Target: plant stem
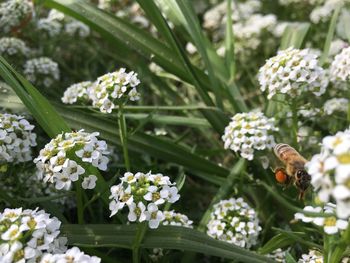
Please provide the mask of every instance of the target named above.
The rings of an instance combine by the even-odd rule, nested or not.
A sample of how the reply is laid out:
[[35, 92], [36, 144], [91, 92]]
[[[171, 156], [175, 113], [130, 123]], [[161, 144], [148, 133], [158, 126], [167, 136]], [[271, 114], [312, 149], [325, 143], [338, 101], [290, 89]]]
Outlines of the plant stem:
[[75, 182], [76, 193], [77, 211], [78, 220], [78, 224], [84, 224], [84, 218], [83, 213], [84, 209], [83, 207], [82, 190], [81, 185], [81, 181], [79, 178], [79, 180]]
[[138, 224], [137, 230], [135, 238], [133, 242], [132, 251], [133, 263], [138, 263], [140, 262], [140, 258], [139, 251], [140, 245], [147, 230], [147, 222], [143, 222]]
[[125, 166], [127, 171], [130, 171], [130, 166], [128, 150], [127, 141], [127, 137], [126, 124], [125, 117], [123, 113], [123, 106], [121, 103], [119, 106], [118, 117], [119, 133], [121, 144], [122, 144], [123, 152]]
[[297, 103], [295, 99], [294, 98], [291, 105], [292, 117], [292, 129], [293, 137], [292, 135], [293, 141], [293, 146], [296, 147], [298, 146], [297, 133], [298, 135], [298, 126]]

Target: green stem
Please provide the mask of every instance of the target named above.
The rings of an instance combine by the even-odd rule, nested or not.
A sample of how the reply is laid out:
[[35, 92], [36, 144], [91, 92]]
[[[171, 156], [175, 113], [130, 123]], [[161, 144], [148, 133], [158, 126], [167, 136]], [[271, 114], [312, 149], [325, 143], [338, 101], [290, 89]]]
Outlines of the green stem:
[[292, 135], [293, 141], [293, 146], [296, 147], [298, 146], [297, 133], [298, 135], [298, 118], [297, 103], [295, 99], [294, 98], [291, 105], [292, 117], [292, 127], [293, 137]]
[[323, 249], [323, 261], [326, 263], [328, 263], [329, 256], [330, 250], [330, 244], [329, 240], [330, 242], [328, 235], [325, 233], [324, 232], [323, 239], [323, 244], [324, 242]]
[[140, 245], [146, 233], [147, 229], [147, 222], [143, 222], [138, 224], [136, 235], [134, 241], [133, 240], [132, 251], [133, 263], [139, 263], [140, 261], [140, 257], [139, 253], [140, 249]]
[[333, 250], [332, 255], [329, 259], [329, 262], [332, 263], [336, 263], [340, 262], [342, 258], [344, 253], [349, 246], [350, 248], [350, 224], [349, 224], [347, 229], [344, 231], [340, 241], [335, 247], [334, 252]]
[[84, 209], [83, 207], [82, 190], [81, 185], [81, 181], [79, 178], [79, 180], [75, 182], [76, 194], [77, 210], [78, 220], [78, 224], [84, 224], [84, 217], [83, 213]]
[[121, 103], [119, 106], [118, 117], [119, 133], [121, 144], [122, 144], [123, 152], [125, 166], [127, 171], [130, 171], [130, 164], [128, 151], [127, 140], [127, 136], [126, 125], [125, 116], [123, 110], [123, 106]]

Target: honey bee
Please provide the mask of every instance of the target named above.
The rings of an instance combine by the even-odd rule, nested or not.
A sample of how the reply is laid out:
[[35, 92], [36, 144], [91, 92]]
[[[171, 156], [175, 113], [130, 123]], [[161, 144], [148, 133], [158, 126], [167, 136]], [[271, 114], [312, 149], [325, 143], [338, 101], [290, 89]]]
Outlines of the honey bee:
[[293, 183], [299, 191], [299, 199], [303, 199], [305, 192], [308, 188], [311, 180], [311, 176], [307, 172], [304, 167], [307, 160], [303, 157], [292, 147], [287, 144], [283, 144], [279, 143], [274, 148], [274, 152], [277, 157], [285, 164], [285, 168], [279, 168], [275, 169], [275, 177], [278, 182], [287, 186]]

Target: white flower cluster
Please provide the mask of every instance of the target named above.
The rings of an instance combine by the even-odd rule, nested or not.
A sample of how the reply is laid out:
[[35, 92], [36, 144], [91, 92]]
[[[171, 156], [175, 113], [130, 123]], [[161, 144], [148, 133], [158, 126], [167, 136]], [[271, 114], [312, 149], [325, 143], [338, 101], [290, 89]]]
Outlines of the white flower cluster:
[[258, 150], [271, 149], [275, 144], [274, 138], [271, 132], [279, 130], [274, 125], [274, 118], [268, 118], [260, 112], [250, 112], [248, 113], [239, 113], [233, 116], [229, 125], [225, 128], [225, 132], [222, 138], [224, 145], [225, 149], [230, 149], [236, 152], [240, 152], [240, 155], [244, 158], [251, 160], [254, 158], [254, 150]]
[[23, 21], [30, 18], [33, 11], [33, 6], [31, 1], [27, 0], [9, 0], [2, 2], [0, 5], [0, 31], [2, 31], [6, 33], [10, 31], [10, 30], [19, 26], [22, 22]]
[[284, 5], [298, 4], [301, 3], [301, 4], [313, 6], [313, 5], [320, 4], [324, 2], [324, 0], [279, 0], [279, 4]]
[[173, 211], [164, 211], [165, 220], [161, 223], [164, 225], [179, 226], [181, 226], [189, 228], [193, 228], [192, 223], [193, 225], [193, 221], [189, 220], [187, 216], [183, 214], [179, 213], [177, 213], [172, 210]]
[[47, 18], [42, 18], [37, 21], [37, 29], [46, 32], [49, 37], [54, 37], [60, 34], [62, 27], [61, 23], [58, 21], [54, 19], [50, 19], [49, 17]]
[[[227, 18], [225, 17], [227, 12], [227, 3], [220, 3], [207, 11], [204, 15], [203, 27], [207, 29], [217, 29], [223, 24], [224, 24]], [[249, 18], [253, 14], [258, 11], [261, 7], [260, 1], [254, 0], [249, 0], [244, 2], [234, 3], [233, 11], [232, 16], [233, 21], [238, 21], [242, 19]]]
[[4, 263], [21, 262], [37, 262], [44, 253], [63, 253], [66, 249], [65, 244], [67, 241], [65, 237], [59, 237], [61, 222], [56, 217], [52, 217], [43, 210], [23, 210], [22, 208], [12, 209], [6, 208], [0, 215], [0, 262]]
[[350, 80], [350, 47], [348, 47], [343, 49], [340, 53], [336, 55], [330, 67], [330, 77], [332, 82], [342, 81], [345, 82]]
[[66, 24], [65, 25], [65, 33], [66, 33], [70, 36], [78, 36], [82, 38], [88, 37], [90, 34], [90, 28], [85, 24], [79, 21], [74, 20], [74, 21], [69, 22]]
[[10, 114], [0, 114], [0, 163], [7, 163], [11, 162], [15, 163], [24, 162], [32, 160], [31, 149], [32, 147], [36, 146], [36, 134], [33, 132], [34, 126], [29, 123], [23, 116], [14, 115]]
[[332, 98], [334, 99], [327, 100], [324, 104], [323, 108], [326, 115], [331, 115], [335, 112], [347, 112], [349, 100], [345, 98]]
[[93, 102], [93, 106], [98, 107], [101, 112], [107, 113], [111, 113], [115, 106], [114, 102], [129, 99], [133, 101], [139, 100], [140, 96], [136, 89], [136, 87], [140, 84], [140, 80], [137, 77], [137, 73], [132, 71], [127, 73], [125, 68], [121, 68], [120, 70], [110, 73], [108, 73], [98, 78], [95, 84], [88, 90], [88, 94], [90, 98]]
[[303, 93], [308, 91], [318, 96], [322, 95], [326, 90], [328, 83], [326, 76], [326, 72], [318, 64], [317, 55], [306, 49], [301, 50], [292, 48], [289, 48], [285, 50], [279, 51], [277, 55], [267, 60], [266, 64], [260, 68], [258, 76], [260, 87], [262, 91], [268, 90], [268, 98], [271, 99], [275, 94], [280, 93], [287, 94], [292, 97], [300, 96]]
[[139, 172], [135, 174], [128, 172], [120, 179], [122, 183], [111, 187], [111, 193], [110, 197], [111, 201], [109, 207], [111, 211], [111, 216], [115, 215], [120, 210], [127, 204], [129, 210], [128, 219], [131, 222], [139, 221], [138, 222], [148, 221], [149, 227], [153, 229], [158, 228], [160, 222], [165, 221], [165, 214], [158, 208], [166, 202], [175, 203], [179, 198], [178, 189], [176, 188], [175, 183], [171, 183], [169, 177], [161, 174], [153, 174], [150, 172], [146, 174]]
[[314, 250], [310, 250], [308, 254], [303, 254], [299, 260], [298, 259], [298, 263], [323, 263], [323, 255], [319, 252]]
[[308, 172], [311, 176], [311, 182], [318, 193], [318, 197], [320, 201], [325, 203], [329, 202], [332, 197], [335, 200], [337, 209], [336, 209], [338, 218], [347, 219], [350, 217], [350, 187], [349, 183], [350, 179], [350, 129], [343, 132], [339, 132], [333, 136], [328, 136], [323, 139], [321, 153], [313, 156], [310, 162], [306, 164]]
[[276, 16], [271, 14], [269, 15], [254, 14], [244, 21], [235, 23], [233, 26], [233, 30], [235, 34], [235, 51], [238, 53], [246, 53], [247, 51], [256, 50], [261, 43], [262, 39], [262, 34], [265, 32], [273, 32], [276, 24], [277, 20]]
[[[187, 216], [183, 214], [174, 212], [175, 211], [164, 211], [164, 215], [165, 217], [163, 222], [162, 220], [162, 225], [168, 226], [167, 225], [175, 226], [179, 226], [189, 228], [193, 228], [192, 223], [193, 225], [193, 221], [189, 220]], [[150, 254], [149, 255], [150, 259], [154, 262], [159, 262], [164, 255], [165, 254], [163, 249], [161, 248], [154, 248]]]
[[70, 249], [69, 249], [64, 253], [60, 253], [52, 254], [48, 253], [43, 255], [39, 263], [91, 263], [100, 263], [101, 259], [95, 256], [90, 256], [81, 251], [78, 247], [74, 247]]
[[[89, 163], [101, 170], [106, 171], [109, 159], [105, 156], [109, 153], [107, 150], [107, 145], [105, 141], [97, 139], [99, 132], [92, 133], [88, 133], [81, 129], [80, 131], [60, 134], [56, 138], [51, 140], [40, 152], [40, 155], [36, 158], [34, 160], [39, 170], [39, 179], [55, 184], [56, 189], [60, 190], [61, 189], [69, 190], [72, 186], [72, 182], [78, 181], [80, 176], [81, 177], [85, 175], [85, 169], [75, 160], [79, 160], [85, 163]], [[82, 185], [84, 189], [91, 189], [95, 187], [96, 178], [93, 174], [84, 178]]]
[[327, 203], [322, 210], [322, 207], [318, 207], [306, 206], [303, 210], [307, 212], [321, 213], [322, 211], [326, 214], [332, 214], [332, 216], [326, 217], [313, 217], [306, 215], [303, 213], [296, 213], [295, 215], [295, 219], [300, 220], [306, 223], [312, 223], [318, 226], [324, 227], [323, 228], [325, 233], [330, 234], [335, 234], [341, 231], [346, 229], [348, 225], [347, 221], [341, 219], [337, 219], [335, 215], [334, 214], [336, 209], [335, 205], [331, 203]]
[[207, 234], [210, 236], [223, 241], [234, 244], [241, 247], [249, 248], [253, 246], [257, 243], [258, 236], [261, 229], [256, 212], [241, 198], [236, 199], [232, 198], [227, 200], [222, 200], [218, 203], [214, 205], [210, 220], [207, 225]]
[[36, 84], [43, 85], [46, 87], [50, 87], [54, 82], [59, 80], [60, 76], [60, 73], [58, 64], [49, 58], [45, 57], [39, 57], [41, 58], [37, 58], [26, 61], [25, 65], [24, 66], [24, 74], [28, 80]]
[[29, 51], [29, 49], [24, 42], [20, 39], [12, 37], [2, 37], [4, 38], [0, 38], [0, 55], [5, 56], [3, 55], [12, 56], [27, 56]]
[[87, 91], [89, 87], [90, 87], [94, 84], [93, 83], [89, 81], [85, 81], [83, 82], [77, 83], [72, 85], [67, 88], [61, 100], [62, 100], [63, 103], [68, 104], [73, 104], [77, 102], [79, 100], [87, 101], [89, 99]]
[[284, 251], [280, 248], [279, 248], [275, 250], [269, 254], [266, 255], [267, 257], [272, 259], [276, 261], [274, 262], [285, 263], [286, 263], [286, 251]]
[[332, 15], [334, 10], [337, 8], [338, 4], [343, 4], [347, 2], [349, 2], [349, 0], [324, 0], [322, 1], [318, 1], [321, 5], [314, 8], [310, 14], [310, 18], [311, 22], [316, 24], [321, 23], [323, 23], [329, 21]]

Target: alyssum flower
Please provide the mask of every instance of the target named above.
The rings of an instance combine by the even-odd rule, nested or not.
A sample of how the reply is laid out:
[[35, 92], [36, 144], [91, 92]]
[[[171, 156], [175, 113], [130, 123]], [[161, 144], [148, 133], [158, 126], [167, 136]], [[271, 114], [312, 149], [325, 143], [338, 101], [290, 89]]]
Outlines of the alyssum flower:
[[335, 205], [331, 203], [327, 203], [322, 210], [322, 207], [318, 207], [306, 206], [303, 210], [307, 212], [312, 212], [319, 213], [323, 211], [326, 214], [332, 214], [332, 216], [324, 217], [319, 216], [313, 217], [306, 215], [302, 213], [296, 213], [295, 215], [295, 219], [300, 220], [307, 223], [312, 223], [318, 226], [324, 227], [323, 228], [325, 233], [330, 234], [335, 234], [347, 228], [348, 224], [348, 222], [339, 218], [338, 220], [334, 214], [336, 209]]
[[322, 95], [325, 91], [328, 84], [328, 81], [326, 77], [326, 73], [318, 64], [317, 55], [306, 49], [301, 50], [292, 48], [289, 48], [285, 50], [279, 51], [277, 55], [267, 60], [265, 65], [260, 68], [258, 76], [261, 90], [269, 92], [267, 96], [270, 100], [274, 95], [279, 93], [286, 94], [294, 98], [306, 92], [310, 92], [317, 96]]
[[33, 11], [33, 6], [31, 1], [27, 0], [9, 0], [2, 2], [0, 5], [0, 31], [2, 31], [6, 33], [13, 29], [20, 26], [23, 21], [30, 18]]
[[46, 57], [39, 57], [41, 58], [37, 58], [26, 61], [25, 65], [24, 66], [24, 74], [29, 81], [38, 85], [42, 85], [46, 87], [51, 87], [54, 82], [59, 80], [60, 74], [58, 64], [51, 59]]
[[63, 253], [66, 249], [65, 244], [67, 240], [65, 237], [59, 237], [61, 222], [55, 217], [50, 217], [50, 215], [41, 210], [23, 210], [22, 208], [12, 209], [6, 208], [0, 215], [0, 262], [6, 263], [17, 262], [36, 262], [41, 257], [43, 253]]
[[111, 216], [115, 215], [120, 210], [127, 205], [129, 209], [128, 220], [131, 222], [139, 221], [138, 222], [148, 221], [149, 227], [152, 228], [157, 228], [162, 221], [165, 220], [165, 214], [158, 208], [167, 202], [174, 203], [179, 199], [178, 189], [176, 188], [175, 184], [170, 181], [169, 177], [161, 174], [153, 174], [150, 172], [146, 174], [139, 172], [135, 174], [128, 172], [121, 178], [121, 183], [111, 187], [111, 193], [110, 197], [111, 201], [109, 207], [111, 211]]
[[58, 253], [54, 254], [48, 253], [44, 254], [41, 258], [40, 263], [68, 263], [72, 262], [77, 263], [100, 263], [101, 259], [95, 256], [90, 256], [81, 251], [78, 247], [72, 247], [74, 248], [69, 249], [64, 253]]
[[228, 126], [225, 128], [225, 132], [221, 139], [225, 142], [224, 149], [230, 149], [236, 152], [240, 152], [241, 157], [252, 160], [254, 156], [254, 151], [257, 150], [271, 149], [275, 144], [273, 135], [271, 134], [279, 129], [274, 126], [274, 118], [268, 118], [260, 112], [251, 112], [249, 113], [239, 113], [232, 117], [232, 119]]
[[321, 153], [313, 156], [310, 162], [306, 164], [308, 172], [311, 176], [311, 182], [317, 192], [319, 200], [325, 203], [331, 201], [335, 201], [336, 205], [337, 216], [342, 219], [348, 219], [350, 216], [350, 183], [349, 185], [350, 177], [350, 130], [346, 130], [343, 132], [339, 132], [333, 136], [328, 136], [323, 139], [322, 144]]
[[86, 81], [78, 83], [72, 85], [67, 88], [61, 100], [62, 100], [63, 103], [68, 104], [73, 104], [80, 100], [86, 102], [89, 100], [87, 89], [93, 85], [93, 83], [89, 81]]
[[132, 71], [127, 73], [125, 68], [121, 68], [120, 70], [110, 73], [108, 73], [98, 78], [95, 84], [88, 90], [88, 94], [93, 103], [93, 106], [98, 107], [100, 111], [106, 113], [110, 113], [116, 106], [115, 104], [121, 103], [129, 99], [132, 101], [136, 101], [140, 98], [136, 88], [140, 83], [140, 81], [137, 77], [137, 73]]
[[340, 53], [336, 55], [330, 67], [330, 77], [332, 82], [346, 82], [350, 81], [350, 47], [349, 47], [342, 49]]
[[[46, 147], [40, 151], [40, 155], [34, 160], [40, 172], [39, 175], [39, 179], [55, 184], [56, 189], [64, 189], [68, 190], [72, 187], [72, 182], [78, 181], [80, 177], [87, 176], [84, 168], [76, 162], [79, 160], [86, 163], [90, 163], [94, 166], [101, 170], [106, 170], [109, 159], [106, 155], [110, 152], [107, 151], [107, 145], [105, 141], [97, 139], [99, 132], [92, 133], [88, 133], [81, 129], [80, 131], [61, 134], [44, 146]], [[83, 181], [82, 187], [85, 188], [92, 189], [95, 185], [96, 178], [93, 176], [89, 176], [89, 178]]]
[[34, 126], [29, 123], [23, 116], [14, 115], [4, 113], [6, 114], [0, 114], [0, 164], [13, 162], [16, 163], [28, 161], [32, 159], [31, 150], [32, 147], [36, 146], [36, 135], [37, 134], [33, 133]]
[[207, 234], [210, 236], [223, 241], [234, 244], [241, 247], [249, 248], [256, 244], [261, 227], [259, 225], [259, 221], [256, 212], [241, 198], [236, 199], [232, 198], [228, 200], [222, 200], [213, 206], [213, 210], [209, 221], [207, 225]]
[[16, 56], [24, 56], [22, 57], [28, 56], [28, 53], [29, 49], [24, 42], [20, 39], [12, 37], [2, 37], [4, 38], [0, 38], [0, 55], [5, 56], [11, 56], [9, 57]]

